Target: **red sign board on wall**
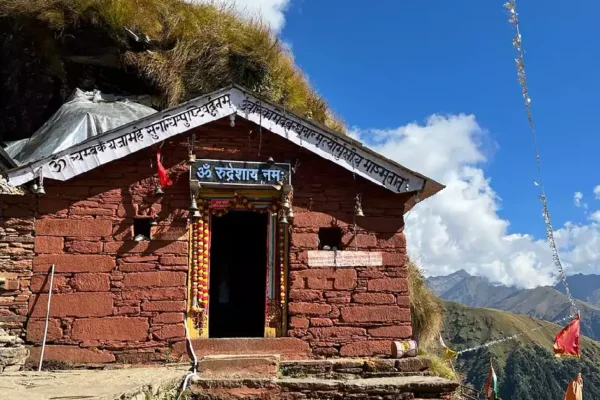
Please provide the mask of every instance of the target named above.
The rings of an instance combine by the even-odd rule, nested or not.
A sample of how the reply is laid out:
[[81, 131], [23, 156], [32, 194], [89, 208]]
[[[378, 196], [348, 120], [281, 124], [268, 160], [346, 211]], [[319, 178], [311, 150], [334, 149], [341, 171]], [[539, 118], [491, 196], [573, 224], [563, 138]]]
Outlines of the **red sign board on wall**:
[[225, 199], [213, 199], [212, 198], [210, 207], [213, 209], [225, 209], [229, 207], [230, 201], [231, 200]]

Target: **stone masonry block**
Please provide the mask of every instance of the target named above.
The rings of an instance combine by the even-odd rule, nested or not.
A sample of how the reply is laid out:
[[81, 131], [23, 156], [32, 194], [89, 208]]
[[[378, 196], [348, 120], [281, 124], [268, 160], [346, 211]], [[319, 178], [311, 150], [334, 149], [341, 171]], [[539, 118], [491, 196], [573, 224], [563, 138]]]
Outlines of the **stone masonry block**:
[[61, 255], [41, 255], [34, 258], [33, 263], [33, 271], [35, 272], [48, 271], [53, 263], [55, 265], [55, 272], [110, 272], [115, 266], [115, 261], [113, 257], [105, 255], [74, 255], [65, 254]]
[[72, 338], [76, 340], [112, 340], [135, 341], [144, 341], [148, 336], [149, 326], [147, 318], [116, 317], [110, 318], [96, 318], [76, 319], [73, 323], [71, 334]]
[[64, 241], [63, 237], [42, 236], [36, 236], [35, 239], [34, 251], [37, 253], [48, 253], [52, 254], [63, 253]]
[[[50, 313], [50, 317], [83, 317], [106, 316], [111, 315], [113, 311], [113, 301], [111, 293], [98, 293], [91, 292], [87, 293], [57, 293], [52, 295]], [[48, 294], [41, 294], [37, 296], [30, 296], [29, 303], [30, 316], [34, 318], [45, 318], [48, 299]]]
[[42, 219], [36, 221], [35, 226], [36, 235], [57, 236], [70, 236], [74, 237], [81, 236], [110, 236], [112, 232], [112, 221], [103, 219], [86, 220], [85, 222], [76, 220], [66, 219]]

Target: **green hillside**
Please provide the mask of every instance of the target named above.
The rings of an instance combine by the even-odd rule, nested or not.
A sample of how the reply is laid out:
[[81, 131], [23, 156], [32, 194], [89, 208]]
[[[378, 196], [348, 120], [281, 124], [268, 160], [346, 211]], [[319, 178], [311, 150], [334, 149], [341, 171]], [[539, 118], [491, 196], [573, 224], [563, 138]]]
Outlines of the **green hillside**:
[[478, 388], [482, 388], [487, 376], [489, 360], [493, 360], [501, 388], [501, 396], [504, 400], [513, 399], [543, 400], [562, 399], [568, 383], [580, 370], [584, 378], [584, 399], [600, 399], [600, 343], [586, 337], [582, 337], [582, 359], [556, 359], [551, 350], [554, 337], [561, 330], [560, 326], [534, 318], [498, 310], [466, 307], [456, 303], [444, 302], [445, 316], [443, 336], [449, 346], [456, 350], [461, 350], [507, 336], [519, 334], [518, 338], [461, 355], [456, 361], [456, 367], [467, 382]]

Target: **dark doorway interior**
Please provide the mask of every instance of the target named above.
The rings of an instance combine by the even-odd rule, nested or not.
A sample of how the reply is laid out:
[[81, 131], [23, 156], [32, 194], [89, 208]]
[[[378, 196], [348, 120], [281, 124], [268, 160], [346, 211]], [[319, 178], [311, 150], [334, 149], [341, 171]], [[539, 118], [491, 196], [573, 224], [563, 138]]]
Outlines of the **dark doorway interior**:
[[210, 302], [209, 317], [209, 336], [213, 338], [256, 337], [264, 337], [266, 283], [267, 231], [268, 215], [254, 212], [232, 211], [221, 217], [213, 217], [211, 231]]

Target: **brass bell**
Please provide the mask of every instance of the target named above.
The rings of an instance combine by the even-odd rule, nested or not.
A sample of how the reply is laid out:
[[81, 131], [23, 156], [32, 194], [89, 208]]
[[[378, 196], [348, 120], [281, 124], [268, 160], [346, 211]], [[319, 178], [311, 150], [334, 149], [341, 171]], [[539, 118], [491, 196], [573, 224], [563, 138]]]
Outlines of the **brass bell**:
[[193, 165], [196, 161], [196, 156], [191, 151], [188, 155], [188, 160], [185, 162], [189, 165]]
[[199, 211], [200, 210], [196, 210], [191, 212], [191, 218], [193, 221], [197, 221], [201, 219], [201, 215]]
[[363, 212], [361, 199], [361, 195], [359, 194], [357, 194], [355, 198], [355, 216], [358, 217], [363, 217], [365, 216]]
[[192, 213], [199, 212], [199, 210], [195, 196], [192, 195], [191, 198], [190, 206], [189, 206], [188, 210], [192, 215]]
[[39, 184], [34, 184], [32, 188], [33, 193], [39, 196], [45, 195], [46, 193], [42, 181], [40, 181]]
[[287, 211], [286, 215], [287, 219], [292, 220], [293, 220], [294, 217], [293, 208], [290, 206]]
[[362, 207], [360, 204], [356, 204], [358, 205], [355, 208], [355, 216], [359, 217], [363, 217], [365, 216], [363, 212]]
[[289, 221], [288, 221], [285, 213], [283, 213], [279, 220], [279, 223], [283, 225], [285, 225], [289, 224]]

